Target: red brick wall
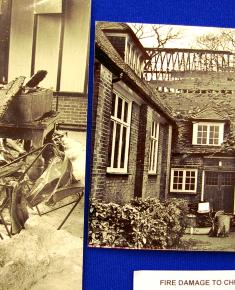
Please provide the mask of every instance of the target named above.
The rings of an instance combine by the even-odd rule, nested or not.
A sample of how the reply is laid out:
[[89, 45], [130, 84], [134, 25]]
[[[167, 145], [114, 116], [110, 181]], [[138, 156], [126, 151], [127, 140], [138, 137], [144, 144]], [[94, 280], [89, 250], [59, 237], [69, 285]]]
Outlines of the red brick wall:
[[87, 95], [71, 96], [67, 95], [69, 96], [54, 96], [53, 103], [53, 110], [56, 110], [60, 112], [60, 116], [59, 121], [60, 125], [64, 125], [67, 127], [71, 127], [76, 128], [79, 130], [86, 130], [87, 122]]

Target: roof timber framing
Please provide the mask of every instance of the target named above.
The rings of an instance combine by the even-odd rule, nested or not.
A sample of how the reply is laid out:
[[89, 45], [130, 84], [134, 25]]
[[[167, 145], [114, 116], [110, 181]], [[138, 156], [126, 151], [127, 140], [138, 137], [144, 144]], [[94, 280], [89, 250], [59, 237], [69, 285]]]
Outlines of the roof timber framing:
[[148, 81], [157, 80], [174, 80], [179, 78], [174, 72], [194, 71], [207, 72], [209, 71], [214, 72], [235, 72], [235, 55], [229, 51], [198, 50], [192, 49], [165, 48], [159, 49], [155, 48], [146, 48], [147, 52], [152, 60], [146, 61], [145, 70], [145, 77]]

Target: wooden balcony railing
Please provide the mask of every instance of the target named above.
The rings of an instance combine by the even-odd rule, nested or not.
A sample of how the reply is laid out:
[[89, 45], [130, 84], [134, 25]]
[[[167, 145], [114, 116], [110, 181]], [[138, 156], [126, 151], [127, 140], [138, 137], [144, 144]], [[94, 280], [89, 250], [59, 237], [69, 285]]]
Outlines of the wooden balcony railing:
[[226, 92], [230, 93], [235, 92], [235, 54], [229, 51], [221, 51], [203, 50], [189, 49], [167, 48], [162, 48], [158, 49], [154, 48], [148, 48], [147, 51], [150, 56], [150, 60], [147, 60], [145, 64], [144, 75], [144, 79], [150, 82], [156, 90], [166, 92], [181, 93], [206, 92]]
[[144, 78], [149, 81], [156, 80], [174, 80], [179, 79], [183, 77], [183, 72], [200, 72], [204, 71], [218, 72], [225, 71], [229, 72], [234, 71], [235, 67], [235, 55], [229, 51], [221, 51], [205, 50], [189, 49], [167, 48], [146, 48], [147, 52], [151, 58], [150, 60], [146, 61], [145, 65], [144, 74]]

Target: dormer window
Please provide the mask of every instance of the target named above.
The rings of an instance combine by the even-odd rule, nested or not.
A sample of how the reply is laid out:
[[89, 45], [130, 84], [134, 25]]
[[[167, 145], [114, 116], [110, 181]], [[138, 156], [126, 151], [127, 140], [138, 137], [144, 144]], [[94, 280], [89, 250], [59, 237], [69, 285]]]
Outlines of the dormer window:
[[106, 34], [111, 43], [116, 50], [123, 59], [124, 60], [126, 64], [128, 64], [139, 77], [142, 77], [144, 70], [144, 59], [148, 57], [144, 54], [144, 48], [140, 48], [141, 44], [136, 44], [136, 43], [131, 36], [125, 33], [116, 32], [106, 32]]
[[224, 123], [220, 122], [221, 123], [215, 122], [199, 122], [193, 124], [193, 145], [202, 145], [215, 146], [219, 146], [223, 143], [224, 131]]

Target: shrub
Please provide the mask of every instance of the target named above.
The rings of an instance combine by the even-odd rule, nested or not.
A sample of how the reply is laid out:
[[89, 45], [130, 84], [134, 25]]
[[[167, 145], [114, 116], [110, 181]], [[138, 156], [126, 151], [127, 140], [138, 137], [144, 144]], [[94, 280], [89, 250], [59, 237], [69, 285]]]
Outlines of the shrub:
[[89, 244], [95, 246], [118, 247], [139, 248], [160, 249], [171, 248], [178, 245], [182, 236], [183, 236], [185, 227], [185, 216], [187, 213], [187, 205], [184, 201], [176, 199], [167, 200], [164, 204], [155, 198], [149, 198], [144, 200], [140, 199], [135, 199], [124, 205], [120, 205], [112, 203], [104, 203], [93, 198], [90, 203], [89, 228]]

